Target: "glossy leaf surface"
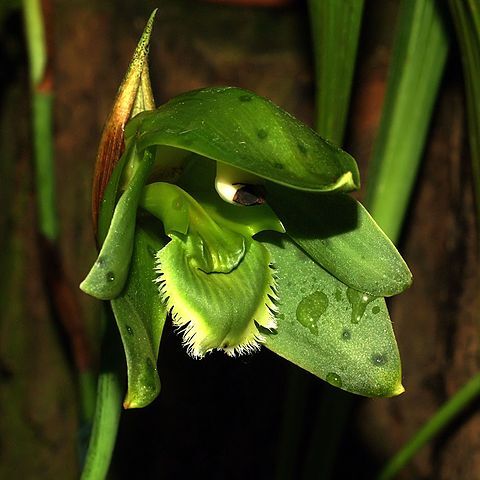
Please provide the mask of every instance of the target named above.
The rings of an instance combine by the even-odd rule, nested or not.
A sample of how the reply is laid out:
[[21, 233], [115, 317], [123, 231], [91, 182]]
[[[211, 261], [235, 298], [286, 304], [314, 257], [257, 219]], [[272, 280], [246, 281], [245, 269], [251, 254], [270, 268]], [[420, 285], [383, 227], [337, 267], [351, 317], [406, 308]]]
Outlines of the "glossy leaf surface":
[[157, 236], [151, 235], [141, 228], [137, 228], [128, 281], [122, 294], [111, 302], [124, 347], [127, 362], [128, 384], [128, 389], [124, 404], [124, 408], [139, 408], [147, 405], [156, 398], [160, 390], [160, 382], [156, 367], [160, 339], [167, 313], [166, 309], [160, 298], [155, 280], [155, 261], [157, 252], [165, 245]]
[[140, 150], [156, 145], [173, 146], [245, 170], [278, 183], [302, 190], [321, 191], [349, 191], [359, 187], [359, 175], [357, 166], [353, 158], [344, 151], [323, 139], [319, 135], [268, 100], [248, 91], [232, 87], [199, 89], [177, 96], [154, 111], [141, 113], [128, 124], [126, 130], [127, 139], [136, 135]]
[[317, 262], [338, 279], [353, 288], [377, 296], [390, 296], [400, 293], [410, 286], [412, 279], [411, 273], [398, 251], [361, 204], [347, 195], [322, 195], [296, 191], [268, 184], [268, 201], [284, 225], [289, 236]]
[[288, 237], [272, 233], [263, 233], [259, 237], [270, 252], [276, 271], [279, 302], [277, 318], [278, 327], [274, 333], [265, 332], [267, 348], [335, 386], [356, 394], [373, 397], [380, 396], [393, 396], [402, 393], [400, 358], [384, 299], [371, 297], [350, 289], [320, 267], [296, 247]]
[[136, 172], [129, 185], [120, 198], [116, 206], [108, 232], [97, 259], [87, 276], [80, 286], [84, 292], [99, 299], [108, 300], [117, 297], [121, 292], [127, 279], [133, 246], [137, 208], [143, 187], [149, 175], [153, 162], [151, 154], [146, 152], [143, 159], [139, 164]]

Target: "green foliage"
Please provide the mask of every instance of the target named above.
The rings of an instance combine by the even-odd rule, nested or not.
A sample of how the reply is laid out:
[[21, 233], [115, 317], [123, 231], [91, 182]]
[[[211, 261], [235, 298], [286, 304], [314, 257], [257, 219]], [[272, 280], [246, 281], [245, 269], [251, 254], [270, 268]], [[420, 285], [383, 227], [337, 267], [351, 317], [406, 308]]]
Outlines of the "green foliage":
[[[100, 254], [81, 288], [92, 296], [110, 300], [127, 357], [128, 391], [123, 405], [128, 408], [142, 407], [153, 400], [161, 387], [156, 368], [159, 342], [167, 311], [175, 324], [183, 329], [184, 341], [190, 354], [198, 358], [217, 348], [231, 355], [252, 351], [264, 343], [273, 351], [337, 387], [366, 396], [390, 396], [402, 393], [400, 360], [384, 300], [378, 297], [398, 293], [410, 285], [411, 275], [397, 251], [362, 206], [341, 193], [359, 187], [358, 167], [352, 157], [264, 98], [238, 88], [225, 87], [204, 89], [179, 95], [157, 109], [140, 113], [125, 126], [126, 151], [120, 159], [99, 157], [97, 176], [102, 177], [116, 163], [100, 201], [99, 224]], [[134, 62], [129, 72], [133, 85], [126, 81], [121, 88], [135, 94], [122, 101], [138, 111], [152, 104], [145, 62]], [[225, 190], [236, 192], [243, 187], [255, 187], [255, 206], [241, 207]], [[147, 220], [151, 225], [147, 235], [139, 223]], [[119, 129], [117, 124], [107, 124], [113, 133]]]
[[320, 137], [316, 133], [268, 100], [243, 89], [228, 87], [202, 89], [180, 95], [155, 110], [142, 113], [130, 122], [125, 131], [127, 141], [135, 135], [139, 151], [152, 146], [166, 145], [199, 154], [203, 156], [247, 171], [259, 176], [293, 188], [315, 191], [348, 191], [359, 187], [358, 167], [350, 155]]
[[448, 38], [445, 24], [441, 11], [440, 3], [435, 0], [402, 0], [401, 7], [387, 89], [380, 129], [375, 145], [368, 181], [372, 187], [367, 189], [366, 204], [380, 226], [393, 241], [398, 238], [426, 140], [435, 100], [445, 64], [448, 48]]
[[336, 144], [341, 145], [347, 120], [352, 82], [354, 71], [363, 10], [364, 0], [308, 0], [315, 65], [316, 101], [316, 120], [315, 125], [318, 133]]

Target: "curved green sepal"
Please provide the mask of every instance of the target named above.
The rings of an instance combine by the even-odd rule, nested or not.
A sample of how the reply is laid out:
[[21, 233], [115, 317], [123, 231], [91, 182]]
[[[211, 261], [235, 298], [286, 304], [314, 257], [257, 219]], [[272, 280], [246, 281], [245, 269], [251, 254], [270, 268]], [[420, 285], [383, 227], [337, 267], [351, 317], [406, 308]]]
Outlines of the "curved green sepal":
[[270, 101], [251, 92], [233, 87], [208, 88], [185, 93], [174, 98], [154, 111], [141, 113], [129, 122], [125, 132], [127, 138], [138, 133], [138, 146], [140, 150], [153, 146], [166, 145], [196, 153], [203, 156], [250, 172], [256, 175], [293, 188], [315, 191], [349, 191], [359, 187], [359, 174], [357, 165], [350, 155], [322, 138], [316, 133]]
[[196, 200], [178, 186], [167, 183], [158, 182], [149, 185], [144, 188], [140, 204], [144, 209], [161, 220], [167, 235], [171, 237], [176, 234], [188, 237], [189, 251], [189, 256], [188, 260], [193, 268], [198, 268], [207, 273], [228, 273], [238, 265], [245, 253], [245, 238], [231, 230], [218, 226]]
[[228, 355], [233, 355], [256, 350], [264, 337], [258, 330], [257, 324], [272, 330], [276, 325], [273, 315], [275, 294], [273, 272], [270, 266], [270, 255], [264, 246], [251, 239], [246, 239], [246, 248], [244, 257], [237, 267], [229, 273], [208, 273], [193, 267], [189, 259], [195, 239], [189, 236], [184, 240], [174, 235], [172, 241], [158, 253], [159, 288], [173, 319], [173, 323], [183, 329], [183, 340], [190, 354], [197, 359], [214, 349], [224, 350]]
[[404, 391], [401, 381], [401, 367], [399, 354], [385, 302], [380, 298], [373, 298], [350, 289], [316, 264], [287, 237], [265, 232], [259, 237], [271, 254], [276, 270], [278, 295], [280, 299], [277, 316], [277, 329], [274, 333], [265, 332], [265, 346], [293, 363], [336, 386], [353, 393], [371, 397], [398, 395]]
[[124, 408], [141, 408], [152, 402], [157, 396], [160, 391], [160, 382], [156, 367], [160, 340], [167, 313], [165, 306], [161, 300], [155, 282], [155, 272], [156, 254], [164, 246], [164, 242], [152, 235], [147, 234], [143, 229], [137, 227], [129, 277], [126, 285], [121, 295], [110, 302], [114, 313], [123, 343], [127, 362], [128, 389], [124, 402]]
[[142, 161], [138, 163], [137, 169], [129, 185], [120, 198], [116, 206], [108, 232], [97, 259], [87, 276], [80, 286], [84, 292], [99, 299], [108, 300], [115, 298], [121, 293], [127, 279], [132, 251], [135, 228], [135, 222], [138, 203], [143, 187], [147, 179], [153, 163], [152, 155], [147, 150]]
[[412, 282], [411, 272], [396, 248], [361, 204], [347, 195], [322, 195], [300, 192], [269, 184], [267, 200], [284, 225], [288, 234], [308, 255], [341, 281], [353, 288], [377, 296], [392, 296], [400, 293], [409, 287]]

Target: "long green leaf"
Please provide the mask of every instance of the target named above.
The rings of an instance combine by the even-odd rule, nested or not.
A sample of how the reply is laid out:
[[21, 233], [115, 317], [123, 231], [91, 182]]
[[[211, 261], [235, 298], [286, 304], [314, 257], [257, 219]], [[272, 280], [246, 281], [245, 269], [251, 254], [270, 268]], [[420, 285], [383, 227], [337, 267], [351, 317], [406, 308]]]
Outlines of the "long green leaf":
[[316, 129], [322, 136], [341, 146], [346, 123], [359, 36], [364, 2], [363, 0], [308, 0], [312, 34], [315, 66], [316, 102]]
[[266, 99], [248, 91], [231, 87], [203, 89], [179, 95], [154, 111], [141, 113], [127, 125], [126, 133], [127, 139], [136, 135], [139, 151], [157, 144], [174, 147], [234, 166], [275, 182], [298, 189], [316, 191], [348, 191], [359, 187], [359, 177], [357, 165], [350, 155], [320, 137], [312, 130]]
[[466, 105], [468, 121], [470, 152], [473, 174], [473, 181], [476, 195], [477, 221], [480, 227], [480, 8], [478, 2], [474, 0], [449, 0], [450, 8], [456, 29], [462, 59], [467, 100]]
[[[455, 26], [463, 64], [466, 89], [469, 135], [474, 186], [476, 191], [477, 215], [477, 221], [480, 226], [480, 11], [478, 1], [474, 0], [450, 0], [449, 4]], [[396, 477], [397, 473], [411, 460], [418, 451], [444, 429], [475, 399], [480, 395], [480, 376], [478, 373], [452, 396], [420, 427], [401, 449], [397, 451], [384, 467], [378, 476], [378, 480], [388, 480]]]
[[400, 293], [410, 286], [412, 279], [410, 271], [395, 247], [359, 202], [344, 194], [315, 194], [291, 190], [272, 184], [268, 184], [268, 199], [273, 209], [282, 221], [289, 235], [308, 255], [341, 281], [353, 288], [377, 296], [390, 296]]
[[266, 334], [266, 346], [274, 352], [335, 386], [356, 394], [368, 396], [393, 396], [402, 392], [400, 359], [384, 299], [364, 296], [352, 290], [329, 274], [299, 250], [287, 237], [269, 233], [259, 237], [270, 252], [276, 269], [279, 302], [278, 307], [278, 329], [274, 332]]
[[401, 10], [390, 70], [384, 110], [379, 135], [376, 142], [368, 182], [376, 188], [367, 188], [366, 205], [379, 225], [393, 241], [398, 237], [423, 150], [435, 100], [445, 64], [448, 47], [448, 37], [439, 2], [435, 0], [403, 0]]

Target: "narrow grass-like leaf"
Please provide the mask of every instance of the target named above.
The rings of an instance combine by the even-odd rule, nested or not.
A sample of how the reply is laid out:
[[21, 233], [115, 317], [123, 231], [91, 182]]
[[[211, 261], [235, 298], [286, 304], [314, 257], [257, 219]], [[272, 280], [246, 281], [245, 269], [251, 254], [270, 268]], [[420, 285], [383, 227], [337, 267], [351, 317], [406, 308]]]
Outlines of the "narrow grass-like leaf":
[[38, 219], [40, 232], [52, 242], [57, 239], [59, 230], [56, 202], [54, 158], [53, 129], [53, 76], [48, 60], [52, 53], [48, 50], [46, 21], [40, 0], [23, 0], [23, 9], [26, 37], [29, 55], [31, 92], [32, 92], [32, 131], [36, 181], [35, 181], [38, 209]]
[[410, 271], [395, 247], [378, 226], [361, 204], [349, 196], [342, 194], [316, 194], [290, 190], [276, 185], [268, 184], [268, 200], [274, 210], [282, 221], [289, 235], [309, 256], [344, 283], [357, 290], [377, 296], [390, 296], [400, 293], [410, 286], [412, 279]]
[[266, 333], [266, 346], [276, 353], [339, 388], [365, 396], [392, 396], [402, 393], [400, 359], [384, 299], [365, 296], [352, 290], [329, 274], [298, 249], [288, 237], [272, 233], [263, 233], [259, 237], [270, 252], [275, 266], [279, 299], [277, 316], [278, 326], [276, 332]]
[[124, 404], [124, 408], [140, 408], [145, 406], [155, 399], [160, 390], [160, 383], [156, 367], [160, 339], [167, 313], [166, 309], [158, 293], [158, 289], [155, 283], [155, 272], [156, 254], [165, 244], [158, 236], [150, 235], [142, 228], [137, 227], [128, 281], [122, 294], [111, 302], [124, 347], [127, 363], [128, 389]]
[[368, 182], [375, 187], [367, 189], [366, 205], [374, 218], [389, 237], [395, 242], [398, 237], [425, 143], [431, 116], [445, 64], [448, 47], [448, 37], [439, 1], [433, 0], [402, 0], [399, 21], [389, 75], [385, 104], [378, 138], [375, 145]]
[[477, 221], [480, 227], [480, 7], [477, 0], [449, 0], [450, 8], [456, 29], [463, 65], [464, 77], [466, 89], [466, 105], [468, 121], [470, 152], [473, 174], [473, 181], [476, 195]]
[[316, 130], [323, 136], [336, 144], [341, 145], [347, 118], [353, 76], [364, 2], [363, 0], [308, 0], [309, 7], [315, 64], [316, 104]]
[[[456, 29], [462, 58], [466, 88], [468, 124], [474, 187], [476, 191], [477, 215], [477, 221], [480, 226], [480, 11], [478, 2], [474, 0], [450, 0], [449, 4]], [[397, 474], [414, 456], [424, 446], [443, 430], [469, 405], [480, 395], [480, 375], [476, 373], [463, 387], [444, 403], [386, 464], [378, 476], [378, 480], [389, 480], [395, 478]]]
[[319, 136], [312, 130], [266, 99], [248, 91], [231, 87], [203, 89], [179, 95], [154, 111], [141, 113], [126, 126], [126, 138], [136, 135], [139, 150], [158, 145], [173, 146], [233, 166], [278, 183], [298, 189], [314, 191], [348, 191], [359, 187], [358, 167], [351, 156]]

